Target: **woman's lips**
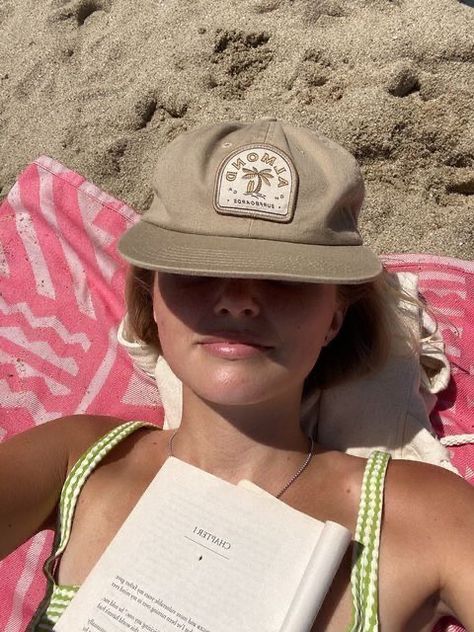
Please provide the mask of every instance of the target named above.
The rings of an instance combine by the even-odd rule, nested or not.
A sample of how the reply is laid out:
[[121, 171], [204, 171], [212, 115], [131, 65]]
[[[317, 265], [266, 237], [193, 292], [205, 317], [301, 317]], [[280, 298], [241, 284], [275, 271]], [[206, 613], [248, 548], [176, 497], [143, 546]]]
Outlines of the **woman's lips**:
[[211, 337], [200, 341], [199, 345], [208, 353], [216, 357], [233, 360], [251, 358], [268, 351], [271, 347], [252, 340], [242, 340]]

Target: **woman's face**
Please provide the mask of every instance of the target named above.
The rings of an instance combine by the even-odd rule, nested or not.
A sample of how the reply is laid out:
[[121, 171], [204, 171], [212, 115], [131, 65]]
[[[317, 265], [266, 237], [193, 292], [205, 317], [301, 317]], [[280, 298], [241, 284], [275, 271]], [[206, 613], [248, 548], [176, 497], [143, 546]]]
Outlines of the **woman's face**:
[[343, 309], [338, 302], [336, 285], [325, 284], [293, 283], [265, 280], [215, 278], [172, 274], [158, 272], [154, 287], [154, 313], [163, 354], [172, 369], [185, 385], [202, 398], [215, 404], [228, 405], [256, 404], [282, 397], [285, 393], [300, 394], [304, 380], [313, 367], [323, 346], [337, 334], [343, 319]]

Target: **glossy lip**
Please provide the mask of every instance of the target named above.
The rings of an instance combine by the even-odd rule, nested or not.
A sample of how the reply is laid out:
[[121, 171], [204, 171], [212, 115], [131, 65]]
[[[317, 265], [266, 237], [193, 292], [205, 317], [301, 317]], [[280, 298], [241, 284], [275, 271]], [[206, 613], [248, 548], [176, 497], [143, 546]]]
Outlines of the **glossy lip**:
[[231, 345], [234, 344], [239, 344], [264, 348], [270, 348], [273, 346], [258, 336], [249, 332], [230, 331], [216, 332], [211, 335], [201, 336], [198, 341], [199, 344], [217, 344], [222, 343]]
[[269, 350], [273, 347], [260, 340], [258, 337], [247, 333], [237, 332], [227, 332], [201, 337], [197, 343], [209, 353], [214, 356], [227, 359], [243, 359], [253, 357]]

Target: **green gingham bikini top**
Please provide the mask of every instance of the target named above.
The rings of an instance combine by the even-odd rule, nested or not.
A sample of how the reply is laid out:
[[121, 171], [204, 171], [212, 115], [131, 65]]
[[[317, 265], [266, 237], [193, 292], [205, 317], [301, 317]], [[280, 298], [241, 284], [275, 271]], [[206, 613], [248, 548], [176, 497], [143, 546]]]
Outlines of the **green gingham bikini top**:
[[[378, 612], [378, 559], [385, 473], [390, 456], [387, 452], [374, 451], [368, 459], [364, 474], [353, 550], [353, 564], [351, 576], [352, 604], [352, 620], [347, 632], [375, 632], [379, 631]], [[59, 559], [69, 540], [74, 512], [77, 500], [82, 488], [88, 477], [107, 454], [121, 441], [138, 429], [149, 426], [157, 427], [143, 422], [127, 422], [113, 429], [95, 443], [83, 454], [70, 471], [62, 489], [59, 506], [58, 527], [53, 545], [53, 552], [44, 565], [44, 572], [48, 581], [46, 594], [25, 632], [52, 632], [55, 624], [80, 587], [59, 585], [55, 581], [55, 572]]]

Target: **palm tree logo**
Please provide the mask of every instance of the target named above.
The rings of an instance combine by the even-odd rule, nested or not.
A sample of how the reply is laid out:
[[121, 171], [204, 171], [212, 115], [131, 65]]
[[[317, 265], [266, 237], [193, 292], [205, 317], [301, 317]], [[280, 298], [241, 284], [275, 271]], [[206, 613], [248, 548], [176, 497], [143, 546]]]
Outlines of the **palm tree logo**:
[[[266, 198], [265, 194], [260, 193], [263, 183], [270, 185], [270, 178], [274, 177], [272, 174], [270, 169], [264, 169], [260, 171], [255, 167], [251, 169], [243, 168], [244, 175], [241, 177], [244, 179], [248, 179], [247, 189], [244, 195], [249, 195], [256, 198]], [[257, 182], [255, 186], [255, 179], [257, 179]]]

